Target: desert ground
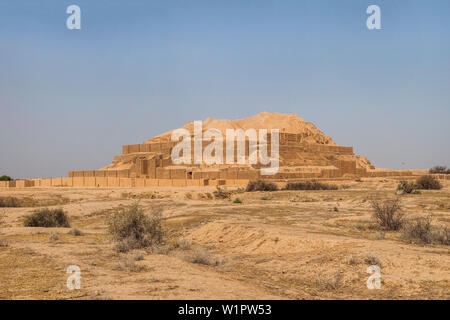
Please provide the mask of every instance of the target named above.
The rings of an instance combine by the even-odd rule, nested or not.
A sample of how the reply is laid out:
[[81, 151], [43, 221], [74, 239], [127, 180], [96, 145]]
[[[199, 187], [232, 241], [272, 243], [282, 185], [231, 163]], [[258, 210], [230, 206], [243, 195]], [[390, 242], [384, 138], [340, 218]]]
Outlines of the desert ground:
[[[392, 178], [363, 178], [359, 180], [336, 181], [340, 190], [302, 191], [247, 192], [234, 187], [223, 188], [231, 193], [228, 199], [219, 199], [214, 196], [215, 187], [156, 188], [32, 188], [0, 189], [0, 197], [15, 197], [23, 200], [24, 207], [0, 208], [0, 299], [450, 299], [450, 253], [448, 245], [414, 243], [403, 239], [398, 231], [383, 231], [373, 222], [370, 200], [396, 197], [395, 190], [399, 180]], [[165, 244], [155, 248], [137, 249], [126, 253], [118, 252], [107, 230], [107, 216], [120, 207], [137, 202], [148, 212], [161, 208], [166, 237]], [[450, 181], [442, 181], [443, 189], [399, 196], [408, 219], [431, 214], [435, 225], [450, 226]], [[64, 208], [70, 219], [71, 228], [42, 228], [24, 227], [24, 218], [36, 208]], [[81, 290], [69, 290], [66, 285], [68, 275], [65, 271], [69, 265], [78, 265], [81, 270]], [[381, 288], [371, 290], [366, 287], [368, 266], [375, 263], [381, 266]], [[204, 256], [200, 264], [191, 256], [200, 250]], [[81, 230], [83, 235], [68, 234], [72, 227]]]

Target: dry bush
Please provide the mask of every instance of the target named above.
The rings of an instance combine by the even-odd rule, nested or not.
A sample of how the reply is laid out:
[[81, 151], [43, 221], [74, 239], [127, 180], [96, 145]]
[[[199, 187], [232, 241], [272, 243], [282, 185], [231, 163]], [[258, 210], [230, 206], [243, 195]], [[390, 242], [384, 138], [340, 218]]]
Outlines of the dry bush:
[[397, 187], [397, 192], [400, 193], [409, 194], [413, 194], [418, 193], [417, 189], [419, 189], [419, 186], [416, 184], [412, 182], [407, 182], [409, 181], [401, 180]]
[[442, 166], [439, 165], [432, 167], [429, 171], [430, 174], [450, 174], [450, 169], [446, 169], [448, 168], [446, 166]]
[[231, 193], [226, 191], [218, 186], [216, 186], [216, 190], [213, 193], [215, 198], [218, 199], [228, 199], [230, 197]]
[[108, 230], [113, 239], [117, 244], [118, 251], [126, 252], [132, 249], [148, 247], [155, 244], [159, 244], [163, 242], [164, 234], [162, 223], [162, 217], [161, 210], [157, 209], [152, 212], [151, 216], [147, 216], [138, 204], [136, 203], [129, 206], [116, 209], [108, 218]]
[[417, 243], [426, 244], [430, 244], [434, 243], [446, 245], [450, 245], [450, 231], [447, 227], [439, 226], [432, 226], [432, 220], [431, 216], [424, 218], [418, 218], [414, 220], [409, 221], [402, 226], [401, 235], [403, 239]]
[[419, 189], [432, 190], [440, 190], [442, 187], [441, 183], [434, 177], [432, 176], [422, 176], [416, 180], [416, 183]]
[[321, 183], [314, 180], [311, 181], [290, 182], [286, 185], [285, 189], [288, 190], [337, 190], [339, 186], [332, 184]]
[[76, 228], [73, 228], [67, 233], [74, 236], [84, 236], [85, 234], [80, 230]]
[[33, 213], [25, 217], [24, 224], [25, 227], [62, 227], [69, 228], [70, 226], [69, 220], [67, 214], [61, 209], [53, 209], [43, 208], [45, 209], [40, 209], [33, 211]]
[[373, 217], [379, 226], [387, 230], [397, 230], [401, 227], [404, 220], [404, 216], [400, 200], [398, 199], [389, 199], [384, 201], [374, 200], [371, 201], [371, 205], [373, 210]]
[[253, 180], [248, 183], [248, 184], [245, 191], [247, 192], [260, 191], [276, 191], [278, 190], [278, 186], [275, 184], [271, 182], [267, 182], [262, 180]]

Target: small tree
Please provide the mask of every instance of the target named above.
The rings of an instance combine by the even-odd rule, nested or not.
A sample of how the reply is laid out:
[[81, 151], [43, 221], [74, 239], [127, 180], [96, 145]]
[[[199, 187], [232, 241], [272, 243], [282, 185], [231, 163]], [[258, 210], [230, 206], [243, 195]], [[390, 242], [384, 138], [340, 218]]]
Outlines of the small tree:
[[0, 175], [0, 181], [11, 181], [12, 179], [12, 178], [6, 175], [2, 175], [1, 177]]

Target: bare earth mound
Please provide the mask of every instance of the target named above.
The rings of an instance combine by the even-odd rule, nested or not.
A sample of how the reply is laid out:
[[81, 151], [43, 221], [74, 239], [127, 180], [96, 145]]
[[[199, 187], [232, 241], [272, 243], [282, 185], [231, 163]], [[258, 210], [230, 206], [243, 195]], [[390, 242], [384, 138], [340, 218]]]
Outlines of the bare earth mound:
[[[216, 129], [221, 131], [225, 135], [226, 129], [243, 129], [244, 131], [248, 129], [253, 129], [257, 130], [262, 129], [266, 129], [269, 131], [272, 129], [277, 129], [281, 132], [291, 133], [301, 135], [304, 142], [331, 145], [335, 145], [331, 138], [326, 135], [316, 128], [314, 124], [306, 121], [294, 114], [286, 114], [262, 112], [258, 114], [247, 118], [235, 120], [208, 118], [203, 122], [203, 132], [204, 132], [210, 129]], [[169, 140], [173, 130], [146, 141], [143, 143], [148, 143]], [[193, 122], [188, 122], [183, 128], [193, 133]]]

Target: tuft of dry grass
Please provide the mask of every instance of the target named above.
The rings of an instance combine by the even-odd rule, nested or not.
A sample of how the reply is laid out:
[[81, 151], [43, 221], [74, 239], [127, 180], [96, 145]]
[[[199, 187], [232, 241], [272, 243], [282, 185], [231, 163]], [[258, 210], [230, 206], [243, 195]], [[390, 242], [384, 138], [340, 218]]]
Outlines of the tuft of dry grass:
[[350, 255], [348, 260], [348, 264], [351, 265], [358, 265], [360, 263], [359, 259], [355, 256], [354, 255]]
[[49, 239], [51, 241], [58, 241], [60, 239], [59, 235], [56, 231], [52, 231], [50, 234]]
[[175, 256], [177, 256], [182, 259], [191, 263], [201, 264], [206, 265], [213, 266], [217, 266], [221, 263], [220, 262], [219, 260], [213, 257], [204, 249], [200, 247], [195, 247], [191, 250], [193, 251], [189, 254], [179, 253]]
[[117, 265], [118, 269], [128, 272], [139, 272], [144, 270], [145, 268], [146, 267], [137, 265], [135, 261], [136, 261], [134, 257], [127, 257], [125, 258], [120, 260]]
[[187, 250], [191, 249], [192, 245], [192, 242], [190, 240], [183, 238], [181, 238], [177, 240], [176, 245], [179, 249], [183, 250]]
[[318, 289], [323, 291], [324, 290], [336, 290], [340, 288], [343, 284], [343, 275], [339, 272], [334, 275], [330, 277], [318, 277], [315, 284]]
[[365, 257], [364, 262], [370, 265], [377, 265], [381, 267], [381, 261], [377, 255], [372, 253], [370, 253]]

